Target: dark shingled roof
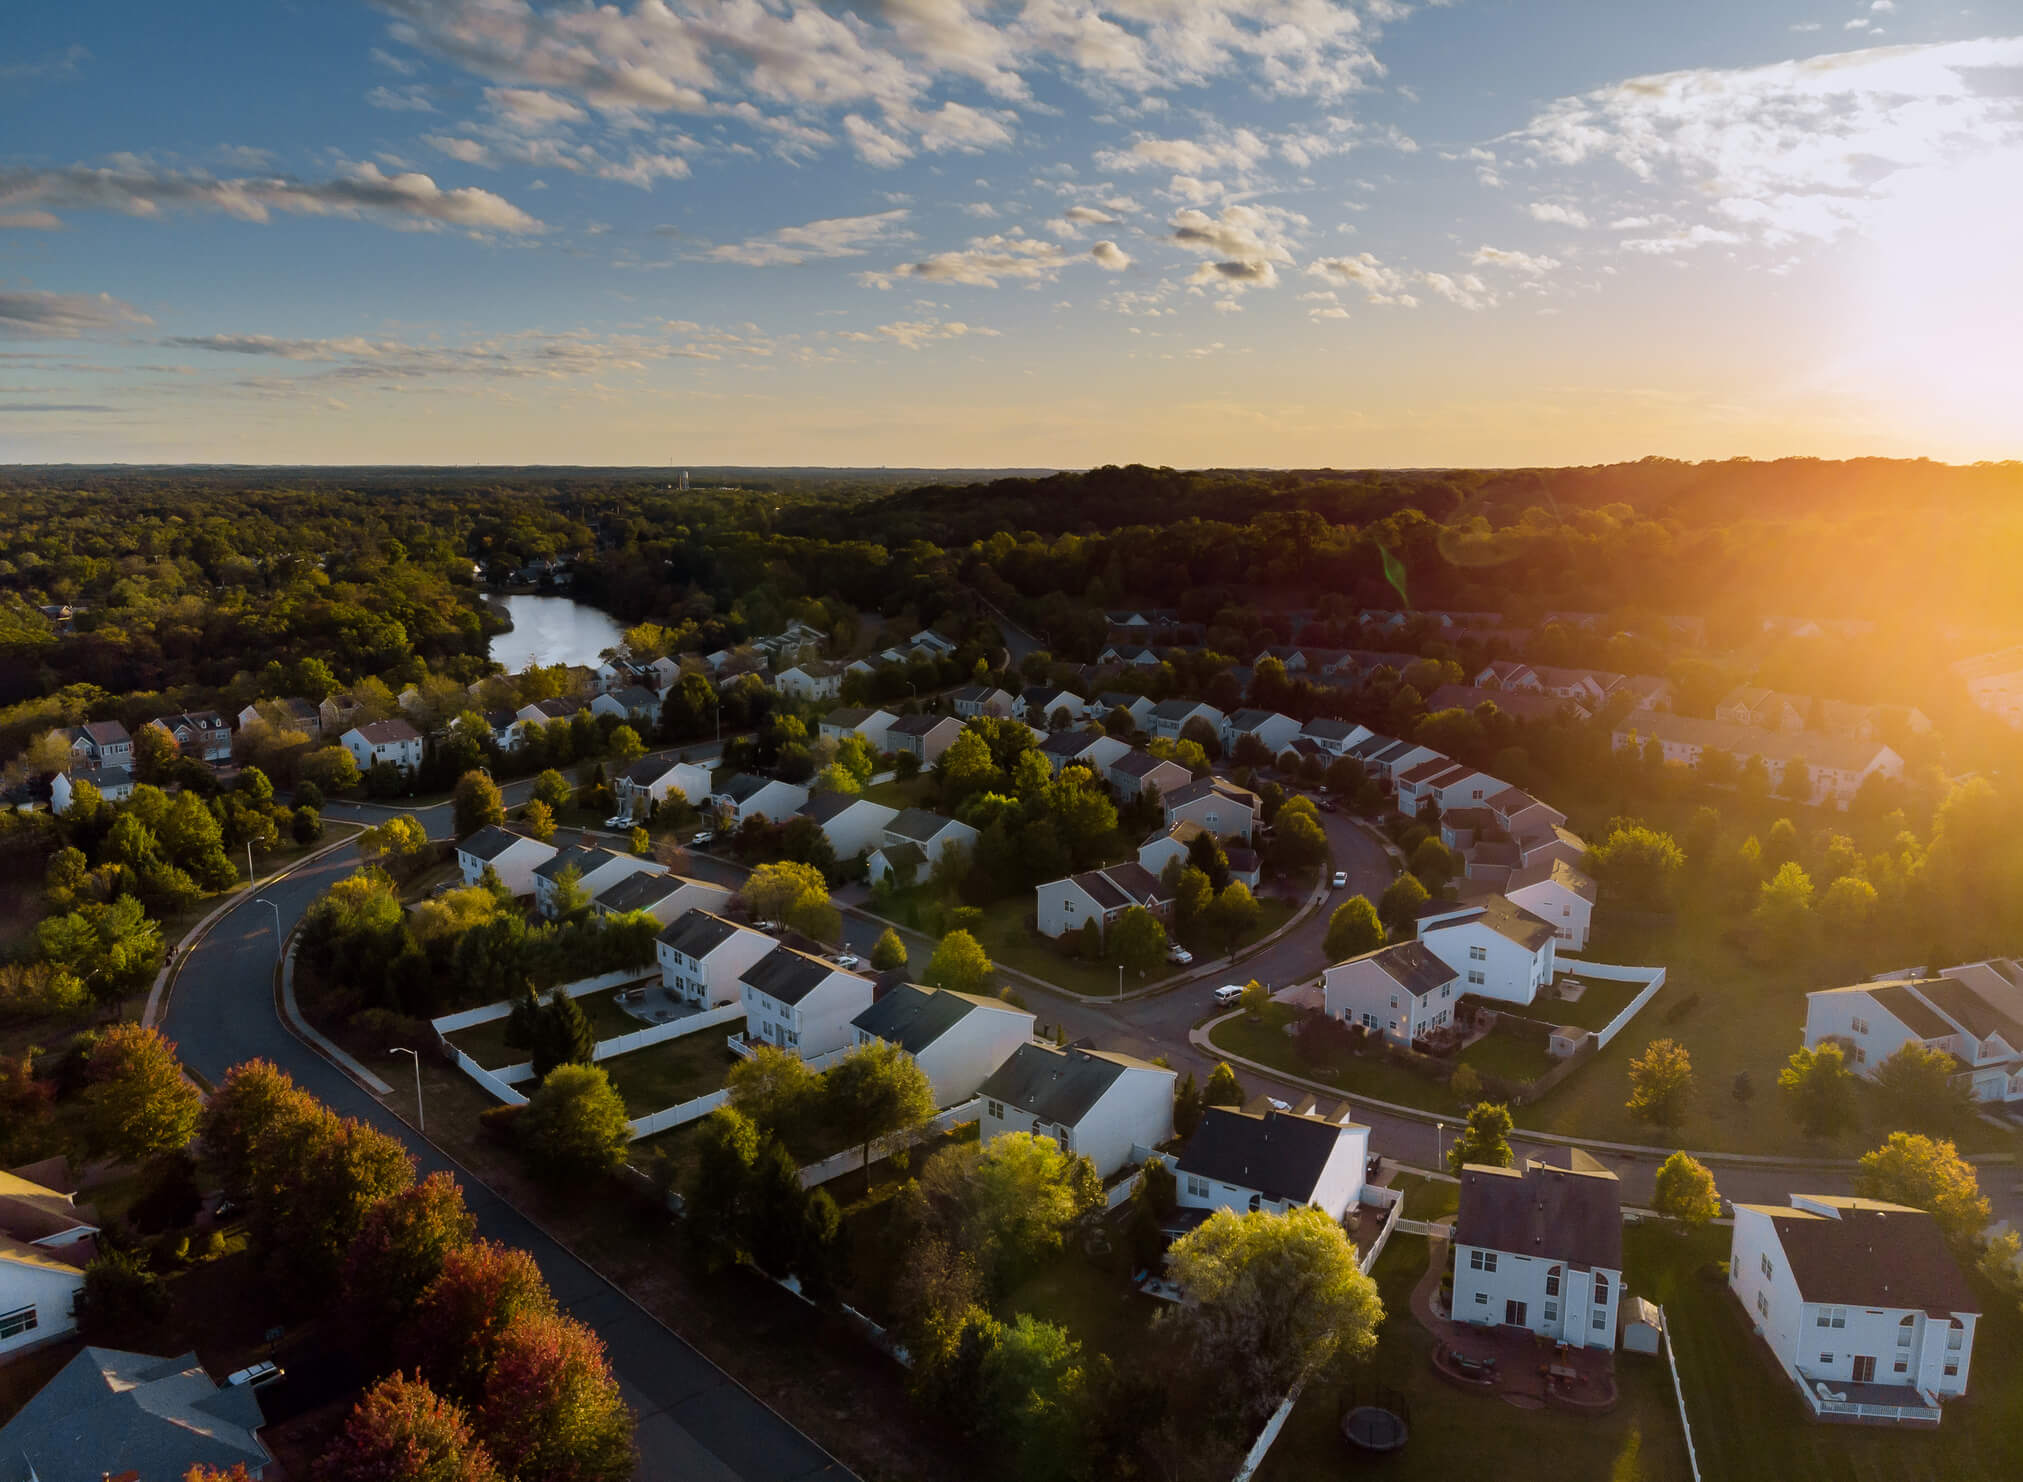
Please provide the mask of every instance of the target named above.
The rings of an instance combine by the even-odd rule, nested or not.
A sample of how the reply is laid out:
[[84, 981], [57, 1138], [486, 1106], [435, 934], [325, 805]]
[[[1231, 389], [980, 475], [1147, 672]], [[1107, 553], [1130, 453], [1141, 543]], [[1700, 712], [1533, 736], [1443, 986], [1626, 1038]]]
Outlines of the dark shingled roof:
[[1909, 985], [1904, 983], [1887, 983], [1865, 989], [1878, 1005], [1898, 1019], [1914, 1034], [1924, 1039], [1944, 1037], [1954, 1032], [1955, 1026], [1946, 1020]]
[[664, 757], [641, 757], [631, 764], [622, 775], [626, 781], [642, 786], [650, 786], [675, 771], [680, 764], [676, 759]]
[[98, 1347], [85, 1347], [0, 1429], [0, 1479], [10, 1482], [34, 1476], [45, 1482], [98, 1482], [102, 1477], [172, 1478], [199, 1464], [222, 1471], [241, 1461], [253, 1468], [266, 1466], [271, 1458], [254, 1434], [266, 1422], [251, 1386], [219, 1386], [206, 1374], [194, 1352], [171, 1358]]
[[1563, 1261], [1574, 1267], [1622, 1270], [1622, 1233], [1619, 1183], [1614, 1173], [1572, 1170], [1529, 1161], [1522, 1171], [1471, 1164], [1463, 1168], [1454, 1238], [1456, 1244]]
[[1922, 1310], [1937, 1314], [1978, 1313], [1982, 1305], [1948, 1250], [1936, 1220], [1926, 1212], [1876, 1201], [1846, 1197], [1798, 1196], [1839, 1211], [1838, 1218], [1796, 1208], [1742, 1205], [1769, 1215], [1803, 1300], [1809, 1303]]
[[852, 1021], [853, 1027], [894, 1044], [912, 1055], [918, 1055], [956, 1024], [975, 1012], [988, 1011], [987, 1001], [959, 993], [903, 983], [892, 988]]
[[772, 784], [774, 780], [749, 774], [738, 774], [727, 781], [717, 784], [717, 792], [738, 802], [744, 802]]
[[829, 791], [817, 791], [810, 796], [809, 801], [798, 810], [803, 815], [812, 818], [819, 824], [824, 824], [864, 800], [860, 795]]
[[1070, 758], [1078, 756], [1101, 738], [1095, 731], [1086, 728], [1055, 733], [1039, 744], [1038, 749], [1045, 754]]
[[875, 708], [864, 708], [851, 707], [835, 709], [824, 716], [821, 725], [849, 729], [854, 729], [879, 711]]
[[1965, 983], [1953, 978], [1938, 978], [1919, 985], [1917, 991], [1942, 1013], [1955, 1021], [1978, 1039], [1999, 1035], [2014, 1049], [2023, 1050], [2023, 1026], [1989, 1002]]
[[1420, 916], [1449, 914], [1453, 919], [1433, 925], [1434, 930], [1471, 923], [1478, 923], [1528, 950], [1534, 951], [1555, 937], [1555, 929], [1547, 922], [1500, 894], [1485, 896], [1465, 907], [1457, 907], [1453, 902], [1429, 901], [1419, 908]]
[[781, 946], [762, 957], [743, 973], [741, 981], [760, 993], [788, 1004], [796, 1004], [833, 974], [851, 975], [818, 958]]
[[955, 717], [922, 713], [900, 717], [887, 728], [887, 735], [926, 736], [945, 723], [961, 724]]
[[1147, 752], [1134, 750], [1111, 764], [1111, 770], [1120, 771], [1127, 775], [1142, 778], [1164, 765], [1179, 765], [1154, 756]]
[[607, 911], [620, 914], [649, 909], [660, 901], [689, 885], [692, 881], [670, 874], [648, 871], [638, 871], [609, 886], [596, 897], [597, 903]]
[[721, 917], [699, 909], [690, 909], [658, 933], [657, 940], [691, 959], [701, 959], [744, 928]]
[[1158, 1069], [1145, 1062], [1117, 1053], [1024, 1044], [981, 1085], [979, 1096], [1001, 1102], [1048, 1122], [1075, 1126], [1127, 1068]]
[[1344, 740], [1354, 733], [1356, 726], [1354, 722], [1324, 717], [1316, 717], [1306, 723], [1302, 732], [1311, 737], [1323, 740]]
[[581, 876], [586, 877], [599, 868], [620, 857], [613, 851], [590, 845], [580, 845], [561, 851], [535, 868], [534, 873], [545, 878], [556, 879], [572, 864]]
[[374, 745], [420, 739], [420, 733], [405, 720], [396, 718], [372, 722], [356, 727], [357, 731], [366, 742]]
[[1342, 1132], [1338, 1125], [1316, 1117], [1269, 1111], [1260, 1116], [1225, 1107], [1210, 1107], [1180, 1156], [1178, 1171], [1253, 1190], [1268, 1200], [1308, 1203]]
[[1458, 979], [1459, 974], [1418, 941], [1407, 941], [1375, 950], [1361, 958], [1348, 961], [1367, 960], [1416, 998], [1423, 998]]
[[952, 824], [952, 820], [922, 808], [909, 807], [902, 810], [884, 825], [885, 831], [916, 842], [928, 842]]
[[498, 825], [487, 825], [456, 844], [457, 850], [484, 861], [490, 861], [500, 856], [514, 845], [523, 841], [526, 837]]

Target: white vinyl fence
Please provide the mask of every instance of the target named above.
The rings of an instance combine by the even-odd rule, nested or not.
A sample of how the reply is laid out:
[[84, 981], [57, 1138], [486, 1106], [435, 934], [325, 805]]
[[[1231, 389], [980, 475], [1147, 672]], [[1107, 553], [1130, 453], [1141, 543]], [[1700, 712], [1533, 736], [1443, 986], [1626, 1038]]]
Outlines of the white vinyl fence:
[[[618, 970], [567, 984], [552, 990], [539, 990], [542, 997], [558, 991], [571, 998], [578, 998], [608, 989], [642, 982], [657, 981], [657, 972], [632, 968]], [[514, 1004], [509, 999], [433, 1019], [431, 1025], [439, 1035], [445, 1035], [480, 1024], [508, 1017]]]
[[698, 1120], [729, 1102], [729, 1091], [720, 1089], [684, 1103], [632, 1120], [630, 1137], [635, 1141]]
[[1604, 1048], [1627, 1027], [1634, 1018], [1665, 985], [1666, 969], [1662, 967], [1626, 966], [1586, 962], [1575, 958], [1563, 958], [1567, 974], [1584, 979], [1621, 982], [1640, 982], [1646, 985], [1603, 1029], [1595, 1033], [1597, 1050]]
[[[898, 1146], [912, 1146], [980, 1116], [981, 1099], [973, 1099], [940, 1112], [934, 1119], [900, 1138], [874, 1140], [873, 1148], [875, 1156], [887, 1156]], [[804, 1188], [810, 1188], [864, 1166], [864, 1150], [860, 1147], [852, 1147], [829, 1158], [800, 1168], [800, 1177]]]

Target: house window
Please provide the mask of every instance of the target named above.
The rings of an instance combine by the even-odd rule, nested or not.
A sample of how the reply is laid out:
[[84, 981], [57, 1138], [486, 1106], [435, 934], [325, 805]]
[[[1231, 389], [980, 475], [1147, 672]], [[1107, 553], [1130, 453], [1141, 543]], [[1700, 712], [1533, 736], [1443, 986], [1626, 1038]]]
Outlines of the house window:
[[1899, 1357], [1894, 1362], [1893, 1369], [1896, 1374], [1907, 1374], [1908, 1370], [1908, 1363], [1905, 1358]]
[[1558, 1317], [1558, 1303], [1551, 1301], [1546, 1301], [1543, 1307], [1543, 1318], [1548, 1322], [1556, 1321]]
[[1865, 1064], [1866, 1060], [1866, 1051], [1862, 1047], [1856, 1046], [1854, 1052], [1854, 1060], [1857, 1065]]
[[1949, 1359], [1943, 1366], [1943, 1373], [1945, 1377], [1957, 1377], [1959, 1370], [1958, 1361]]
[[1899, 1348], [1909, 1348], [1913, 1339], [1914, 1315], [1906, 1315], [1900, 1322], [1895, 1345]]
[[1817, 1311], [1816, 1325], [1821, 1328], [1845, 1329], [1847, 1313], [1845, 1308], [1831, 1307], [1822, 1307]]
[[1756, 1305], [1760, 1315], [1765, 1319], [1769, 1318], [1770, 1307], [1766, 1293], [1759, 1292], [1756, 1297]]
[[1451, 983], [1441, 985], [1441, 997], [1444, 999], [1451, 996]]
[[1472, 985], [1480, 986], [1486, 984], [1486, 975], [1480, 970], [1470, 970], [1467, 976], [1468, 982]]
[[1474, 961], [1486, 961], [1487, 955], [1486, 946], [1476, 945], [1469, 948], [1470, 959]]
[[1189, 1175], [1187, 1179], [1187, 1191], [1190, 1197], [1201, 1198], [1207, 1197], [1208, 1191], [1208, 1184], [1205, 1179], [1194, 1175]]
[[1389, 1008], [1396, 1010], [1399, 1005], [1397, 995], [1392, 995], [1389, 1000]]
[[24, 1333], [35, 1330], [38, 1326], [37, 1308], [30, 1306], [0, 1314], [0, 1340], [12, 1339]]
[[1831, 1365], [1834, 1361], [1835, 1357], [1832, 1353], [1823, 1353], [1819, 1355], [1819, 1363], [1823, 1366]]
[[1557, 1297], [1560, 1293], [1561, 1272], [1559, 1266], [1553, 1266], [1547, 1273], [1545, 1284], [1545, 1294], [1549, 1297]]
[[1962, 1350], [1964, 1341], [1964, 1328], [1958, 1319], [1953, 1319], [1949, 1326], [1947, 1342], [1947, 1347], [1950, 1352], [1958, 1352]]
[[1860, 1035], [1866, 1035], [1869, 1031], [1868, 1021], [1860, 1017], [1856, 1017], [1851, 1020], [1851, 1028], [1854, 1033]]
[[1474, 1298], [1475, 1304], [1481, 1306], [1487, 1306], [1488, 1302], [1488, 1297], [1486, 1292], [1476, 1292]]
[[1760, 1256], [1760, 1268], [1763, 1276], [1767, 1279], [1773, 1278], [1773, 1266], [1767, 1253]]
[[1498, 1252], [1471, 1248], [1470, 1257], [1471, 1269], [1494, 1273], [1497, 1268]]
[[987, 1114], [992, 1118], [998, 1120], [1004, 1120], [1005, 1116], [1004, 1104], [1000, 1101], [991, 1100], [987, 1102]]

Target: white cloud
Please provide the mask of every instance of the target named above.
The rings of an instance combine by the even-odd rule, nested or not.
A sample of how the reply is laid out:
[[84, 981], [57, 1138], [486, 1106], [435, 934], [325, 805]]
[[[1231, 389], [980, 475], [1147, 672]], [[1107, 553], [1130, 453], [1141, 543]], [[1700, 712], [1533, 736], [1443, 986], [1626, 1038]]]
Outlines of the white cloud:
[[1243, 173], [1268, 158], [1272, 146], [1250, 129], [1240, 128], [1198, 140], [1139, 136], [1128, 149], [1099, 151], [1095, 159], [1100, 169], [1130, 171], [1155, 168], [1197, 177], [1222, 169]]
[[1472, 274], [1463, 275], [1458, 278], [1438, 272], [1423, 272], [1418, 275], [1418, 280], [1437, 294], [1461, 307], [1473, 311], [1495, 306], [1496, 296], [1480, 278]]
[[895, 168], [913, 155], [913, 149], [902, 140], [864, 117], [854, 113], [845, 116], [843, 121], [845, 132], [857, 154], [867, 163], [880, 168]]
[[153, 322], [133, 307], [107, 295], [68, 294], [34, 291], [0, 291], [0, 339], [69, 339]]
[[44, 210], [32, 210], [0, 214], [0, 230], [56, 230], [61, 228], [62, 221], [52, 213]]
[[1093, 207], [1082, 205], [1075, 205], [1066, 209], [1063, 215], [1067, 220], [1078, 225], [1091, 224], [1115, 224], [1118, 218], [1106, 211]]
[[1173, 195], [1197, 205], [1205, 205], [1225, 195], [1227, 190], [1220, 181], [1205, 181], [1191, 175], [1177, 174], [1170, 179], [1169, 188]]
[[1185, 281], [1188, 287], [1198, 290], [1213, 287], [1232, 293], [1277, 286], [1277, 266], [1292, 264], [1291, 232], [1308, 224], [1306, 217], [1282, 208], [1247, 204], [1227, 205], [1215, 216], [1194, 208], [1183, 209], [1172, 218], [1172, 241], [1189, 250], [1218, 260], [1200, 264]]
[[1585, 229], [1590, 225], [1589, 219], [1581, 210], [1560, 203], [1546, 202], [1532, 202], [1527, 207], [1528, 214], [1537, 221]]
[[919, 350], [934, 342], [965, 338], [971, 336], [998, 337], [999, 331], [987, 327], [971, 325], [960, 321], [919, 320], [894, 322], [877, 326], [874, 332], [848, 331], [839, 332], [838, 338], [860, 343], [876, 343], [880, 336], [910, 350]]
[[1323, 257], [1309, 264], [1305, 270], [1308, 276], [1326, 280], [1331, 279], [1359, 288], [1369, 303], [1415, 307], [1418, 301], [1408, 290], [1408, 280], [1405, 274], [1384, 264], [1372, 254], [1366, 252], [1352, 256]]
[[814, 259], [831, 259], [862, 255], [875, 246], [907, 239], [912, 234], [903, 227], [910, 213], [903, 207], [879, 213], [853, 217], [827, 218], [781, 229], [764, 238], [756, 238], [741, 243], [716, 245], [701, 255], [707, 259], [756, 267], [796, 266]]
[[267, 222], [273, 213], [370, 219], [396, 225], [437, 225], [522, 234], [543, 231], [541, 223], [495, 193], [472, 187], [442, 189], [429, 175], [411, 171], [389, 175], [370, 162], [353, 165], [333, 180], [305, 181], [283, 176], [228, 179], [151, 168], [142, 161], [123, 158], [116, 166], [0, 170], [0, 210], [17, 206], [41, 206], [55, 210], [110, 210], [133, 216], [155, 217], [167, 209], [214, 210], [251, 222]]
[[1508, 268], [1532, 276], [1542, 275], [1561, 266], [1560, 260], [1548, 256], [1527, 254], [1521, 251], [1499, 249], [1486, 244], [1478, 248], [1471, 259], [1472, 265]]
[[172, 348], [321, 367], [298, 377], [266, 378], [260, 388], [279, 395], [317, 388], [320, 395], [336, 382], [368, 389], [394, 389], [416, 381], [451, 378], [486, 380], [573, 379], [641, 371], [656, 362], [672, 359], [712, 360], [773, 355], [777, 345], [741, 332], [710, 328], [687, 322], [668, 322], [651, 331], [612, 333], [530, 331], [487, 338], [455, 346], [356, 336], [319, 339], [289, 338], [253, 333], [171, 337], [163, 342]]
[[902, 264], [887, 273], [860, 274], [860, 280], [871, 286], [889, 287], [893, 278], [909, 278], [995, 288], [1003, 280], [1033, 282], [1052, 281], [1067, 264], [1080, 256], [1051, 241], [1010, 233], [975, 239], [965, 248], [940, 252], [918, 261]]
[[431, 134], [424, 136], [424, 142], [449, 157], [465, 164], [488, 166], [492, 163], [490, 153], [484, 144], [469, 138]]
[[1133, 259], [1113, 241], [1103, 240], [1094, 244], [1090, 250], [1090, 255], [1101, 267], [1113, 271], [1122, 271], [1131, 266]]
[[374, 108], [389, 111], [435, 112], [435, 107], [428, 97], [426, 88], [419, 85], [396, 87], [379, 85], [368, 91], [364, 100]]
[[532, 88], [493, 87], [485, 90], [486, 100], [496, 114], [515, 127], [536, 131], [560, 124], [581, 122], [588, 118], [587, 112], [575, 103], [548, 91]]

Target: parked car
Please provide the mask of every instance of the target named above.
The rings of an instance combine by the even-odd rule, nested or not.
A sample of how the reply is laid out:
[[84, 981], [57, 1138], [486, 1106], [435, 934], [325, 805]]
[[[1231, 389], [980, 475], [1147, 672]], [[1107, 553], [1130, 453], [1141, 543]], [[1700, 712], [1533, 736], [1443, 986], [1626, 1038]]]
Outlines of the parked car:
[[1166, 955], [1166, 960], [1170, 963], [1178, 965], [1191, 965], [1194, 960], [1190, 951], [1184, 947], [1176, 944], [1170, 947]]
[[622, 815], [604, 819], [603, 827], [608, 830], [627, 829], [631, 827], [630, 817]]
[[851, 951], [845, 951], [836, 955], [833, 959], [836, 966], [847, 969], [859, 966], [861, 959]]
[[1237, 1002], [1241, 999], [1245, 986], [1230, 984], [1217, 988], [1214, 993], [1214, 1000], [1218, 1005], [1227, 1006]]
[[1332, 888], [1337, 889], [1345, 888], [1349, 882], [1345, 871], [1335, 871], [1332, 878]]
[[247, 1386], [258, 1388], [277, 1382], [285, 1376], [285, 1370], [272, 1361], [261, 1361], [230, 1374], [227, 1381], [228, 1386]]
[[1340, 811], [1336, 801], [1330, 797], [1324, 797], [1319, 804], [1320, 810], [1332, 813]]
[[689, 841], [690, 847], [700, 847], [712, 844], [714, 837], [713, 831], [702, 830], [693, 835]]

